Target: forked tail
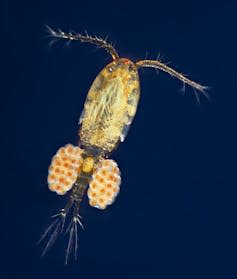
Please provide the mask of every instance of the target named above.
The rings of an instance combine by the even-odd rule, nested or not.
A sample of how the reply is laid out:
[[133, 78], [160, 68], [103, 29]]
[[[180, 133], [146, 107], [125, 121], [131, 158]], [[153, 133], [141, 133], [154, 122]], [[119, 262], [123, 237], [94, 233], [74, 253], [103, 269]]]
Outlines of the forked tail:
[[[61, 210], [58, 214], [52, 216], [51, 218], [56, 218], [47, 228], [42, 235], [38, 243], [40, 243], [47, 239], [45, 246], [42, 252], [41, 256], [44, 256], [52, 247], [56, 241], [60, 234], [64, 233], [69, 234], [69, 238], [67, 246], [66, 253], [65, 264], [67, 264], [69, 259], [69, 255], [73, 252], [75, 260], [77, 259], [78, 239], [78, 223], [83, 230], [84, 228], [81, 222], [81, 217], [79, 214], [79, 208], [80, 202], [70, 199], [65, 208]], [[74, 206], [71, 220], [68, 225], [65, 230], [66, 217], [70, 214], [70, 209]]]

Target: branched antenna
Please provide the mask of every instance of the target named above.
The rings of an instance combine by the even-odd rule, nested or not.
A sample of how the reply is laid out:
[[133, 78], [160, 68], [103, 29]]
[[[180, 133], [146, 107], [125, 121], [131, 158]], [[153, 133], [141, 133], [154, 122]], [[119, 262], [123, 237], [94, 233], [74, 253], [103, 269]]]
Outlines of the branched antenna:
[[93, 37], [87, 34], [87, 31], [84, 35], [77, 33], [71, 33], [73, 32], [66, 33], [59, 29], [55, 30], [48, 26], [46, 26], [48, 32], [52, 38], [61, 39], [66, 39], [70, 41], [77, 40], [83, 43], [90, 43], [95, 45], [106, 50], [112, 57], [113, 59], [114, 60], [119, 58], [119, 56], [117, 52], [113, 46], [104, 39], [97, 37], [98, 36]]
[[[178, 79], [183, 82], [184, 85], [187, 84], [193, 88], [193, 89], [198, 91], [202, 93], [206, 96], [207, 99], [209, 99], [208, 95], [206, 92], [206, 90], [210, 87], [204, 86], [202, 85], [189, 79], [184, 75], [178, 72], [165, 64], [158, 60], [143, 60], [135, 63], [138, 68], [147, 67], [155, 68], [156, 69], [161, 70]], [[197, 99], [199, 103], [199, 98], [196, 91], [195, 92]]]

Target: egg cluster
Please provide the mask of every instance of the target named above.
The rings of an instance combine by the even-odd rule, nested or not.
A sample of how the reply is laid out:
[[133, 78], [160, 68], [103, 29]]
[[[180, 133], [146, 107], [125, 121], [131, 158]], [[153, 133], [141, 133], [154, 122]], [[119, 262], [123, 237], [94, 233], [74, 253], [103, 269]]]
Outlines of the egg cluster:
[[115, 161], [111, 160], [102, 160], [92, 174], [92, 179], [89, 184], [89, 188], [87, 193], [89, 200], [90, 205], [97, 208], [101, 209], [105, 209], [108, 205], [112, 204], [120, 189], [119, 187], [121, 182], [120, 171]]
[[71, 189], [76, 180], [78, 175], [80, 172], [83, 161], [82, 154], [82, 149], [76, 146], [70, 145], [72, 144], [68, 144], [64, 147], [60, 148], [56, 154], [52, 159], [51, 164], [49, 168], [48, 181], [49, 189], [55, 192], [60, 195], [64, 195], [68, 191]]

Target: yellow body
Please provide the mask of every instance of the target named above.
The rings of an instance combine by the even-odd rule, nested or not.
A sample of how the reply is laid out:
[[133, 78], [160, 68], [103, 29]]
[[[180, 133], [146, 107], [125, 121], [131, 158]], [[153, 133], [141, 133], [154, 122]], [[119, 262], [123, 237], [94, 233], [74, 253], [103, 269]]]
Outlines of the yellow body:
[[95, 79], [88, 93], [83, 112], [79, 121], [81, 125], [79, 133], [80, 143], [80, 147], [69, 144], [64, 147], [60, 148], [53, 158], [49, 169], [48, 182], [50, 190], [55, 192], [60, 195], [64, 195], [69, 191], [71, 191], [69, 199], [64, 208], [57, 214], [53, 217], [59, 216], [46, 230], [40, 241], [50, 234], [49, 239], [42, 254], [45, 254], [55, 241], [58, 235], [64, 231], [65, 220], [71, 209], [73, 207], [72, 219], [66, 231], [69, 235], [69, 241], [67, 246], [65, 263], [67, 263], [70, 252], [73, 252], [76, 260], [78, 246], [77, 239], [77, 228], [78, 224], [83, 228], [80, 218], [79, 209], [88, 184], [89, 186], [87, 193], [90, 205], [100, 209], [104, 209], [109, 205], [113, 203], [120, 189], [121, 180], [120, 171], [115, 161], [107, 159], [109, 155], [115, 148], [119, 142], [124, 140], [134, 117], [135, 116], [140, 95], [140, 89], [138, 71], [139, 68], [150, 67], [161, 70], [187, 84], [205, 94], [206, 87], [199, 84], [187, 78], [183, 75], [158, 60], [142, 60], [134, 63], [127, 59], [121, 58], [115, 48], [110, 44], [101, 38], [86, 35], [70, 33], [66, 33], [60, 30], [55, 31], [48, 27], [49, 32], [52, 37], [58, 39], [66, 39], [69, 41], [77, 40], [85, 43], [91, 43], [107, 51], [111, 56], [113, 61], [104, 68]]
[[109, 64], [99, 73], [92, 85], [88, 93], [86, 101], [84, 106], [84, 110], [80, 119], [81, 127], [79, 134], [81, 143], [84, 147], [96, 149], [99, 153], [101, 155], [111, 152], [119, 141], [123, 141], [134, 116], [135, 116], [140, 95], [139, 80], [137, 69], [133, 62], [127, 59], [119, 59]]

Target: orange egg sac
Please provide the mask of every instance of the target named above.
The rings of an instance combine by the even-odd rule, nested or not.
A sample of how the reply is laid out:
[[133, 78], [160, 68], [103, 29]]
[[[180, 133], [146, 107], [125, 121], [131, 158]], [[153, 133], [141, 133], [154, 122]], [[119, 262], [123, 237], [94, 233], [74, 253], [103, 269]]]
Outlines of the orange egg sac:
[[115, 161], [111, 160], [102, 160], [94, 171], [89, 186], [87, 193], [89, 200], [89, 204], [94, 207], [101, 209], [105, 209], [109, 205], [113, 203], [118, 193], [119, 193], [121, 180], [120, 173], [119, 169]]
[[67, 144], [66, 146], [59, 149], [56, 154], [52, 159], [51, 164], [49, 167], [48, 181], [49, 189], [54, 192], [60, 195], [64, 195], [68, 191], [71, 189], [76, 180], [80, 170], [83, 162], [82, 154], [83, 150], [78, 147], [70, 144]]

